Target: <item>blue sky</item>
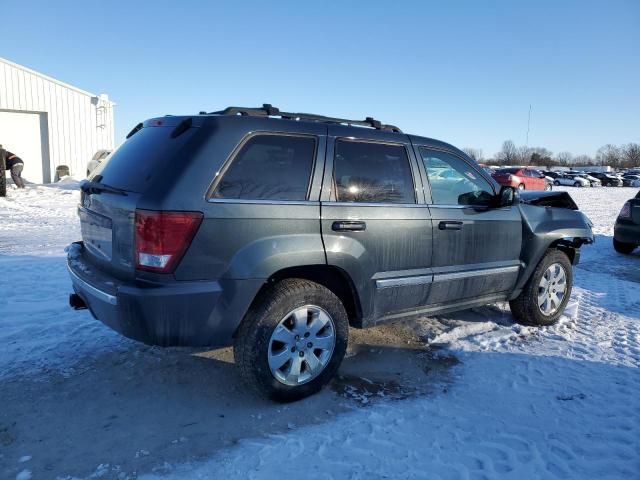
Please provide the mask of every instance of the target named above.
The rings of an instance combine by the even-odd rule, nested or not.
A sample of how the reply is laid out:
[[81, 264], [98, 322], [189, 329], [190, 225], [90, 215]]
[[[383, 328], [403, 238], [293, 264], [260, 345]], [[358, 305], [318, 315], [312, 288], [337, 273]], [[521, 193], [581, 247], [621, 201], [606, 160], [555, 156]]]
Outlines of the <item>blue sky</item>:
[[529, 145], [546, 147], [553, 151], [593, 154], [602, 144], [640, 142], [640, 1], [430, 2], [319, 1], [307, 2], [104, 1], [22, 2], [2, 0], [0, 56], [95, 93], [107, 92], [116, 103], [116, 143], [140, 120], [157, 115], [191, 113], [233, 105], [252, 106], [268, 102], [283, 109], [354, 118], [372, 116], [401, 127], [404, 131], [448, 141], [458, 146], [482, 148], [486, 156], [495, 153], [507, 138], [524, 145], [529, 104], [533, 104]]

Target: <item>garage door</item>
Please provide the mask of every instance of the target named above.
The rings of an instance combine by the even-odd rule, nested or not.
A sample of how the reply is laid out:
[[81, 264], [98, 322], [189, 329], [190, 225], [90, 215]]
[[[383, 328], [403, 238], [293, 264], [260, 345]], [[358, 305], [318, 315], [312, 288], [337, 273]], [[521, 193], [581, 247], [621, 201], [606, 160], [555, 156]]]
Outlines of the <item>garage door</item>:
[[23, 178], [29, 182], [36, 183], [44, 183], [44, 178], [43, 153], [42, 146], [43, 136], [41, 130], [41, 118], [39, 113], [31, 113], [0, 111], [0, 142], [6, 150], [10, 151], [23, 159], [24, 163]]

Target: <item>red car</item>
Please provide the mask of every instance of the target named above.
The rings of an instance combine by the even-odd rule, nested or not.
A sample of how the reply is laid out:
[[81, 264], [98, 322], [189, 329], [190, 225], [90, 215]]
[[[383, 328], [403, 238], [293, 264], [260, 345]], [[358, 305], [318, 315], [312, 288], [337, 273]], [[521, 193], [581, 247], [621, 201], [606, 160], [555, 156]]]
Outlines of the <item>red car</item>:
[[492, 176], [500, 185], [509, 186], [523, 190], [523, 189], [532, 190], [549, 190], [545, 176], [540, 171], [528, 168], [503, 168], [495, 171]]

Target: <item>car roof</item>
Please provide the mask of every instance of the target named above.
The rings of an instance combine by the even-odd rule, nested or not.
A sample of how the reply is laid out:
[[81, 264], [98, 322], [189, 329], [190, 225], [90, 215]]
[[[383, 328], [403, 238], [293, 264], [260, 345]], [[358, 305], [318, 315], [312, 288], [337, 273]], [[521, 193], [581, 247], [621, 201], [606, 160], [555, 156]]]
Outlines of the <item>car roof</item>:
[[332, 126], [346, 136], [360, 135], [365, 130], [368, 136], [378, 137], [389, 140], [396, 136], [401, 137], [403, 141], [408, 137], [414, 145], [424, 146], [451, 151], [470, 159], [462, 150], [448, 143], [432, 138], [404, 133], [396, 126], [383, 123], [371, 117], [367, 117], [363, 120], [353, 120], [314, 114], [285, 112], [269, 104], [264, 104], [259, 108], [243, 107], [228, 107], [222, 110], [213, 112], [199, 112], [203, 116], [213, 116], [223, 121], [224, 117], [232, 118], [238, 116], [263, 120], [270, 122], [282, 122], [284, 131], [287, 124], [293, 122], [297, 124], [316, 125], [324, 123]]

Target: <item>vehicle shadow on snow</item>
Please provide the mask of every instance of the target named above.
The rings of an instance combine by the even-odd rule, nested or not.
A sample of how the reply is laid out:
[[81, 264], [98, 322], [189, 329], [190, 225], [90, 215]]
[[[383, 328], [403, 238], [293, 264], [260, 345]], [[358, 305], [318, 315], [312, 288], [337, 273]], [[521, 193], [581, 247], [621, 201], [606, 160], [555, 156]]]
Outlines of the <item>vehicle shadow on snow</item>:
[[596, 241], [595, 246], [599, 248], [595, 251], [591, 251], [589, 246], [585, 247], [578, 268], [595, 273], [604, 273], [609, 274], [621, 279], [633, 282], [640, 283], [640, 248], [635, 249], [631, 254], [622, 254], [615, 251], [613, 247], [613, 237], [604, 235], [596, 235]]
[[640, 384], [639, 369], [581, 359], [518, 353], [460, 352], [465, 365], [457, 373], [459, 380], [447, 395], [421, 397], [417, 400], [387, 404], [382, 408], [347, 416], [298, 434], [246, 441], [240, 449], [212, 452], [210, 460], [201, 463], [167, 468], [168, 480], [188, 478], [279, 478], [284, 470], [311, 472], [310, 477], [343, 478], [445, 478], [451, 479], [550, 478], [603, 478], [636, 478], [640, 440], [637, 434], [640, 423], [637, 394]]
[[[89, 359], [70, 376], [52, 373], [41, 377], [13, 377], [0, 380], [4, 409], [0, 413], [0, 443], [4, 452], [0, 459], [0, 475], [14, 476], [24, 467], [28, 467], [36, 478], [70, 475], [84, 477], [93, 473], [97, 466], [108, 463], [109, 474], [103, 478], [117, 477], [119, 473], [149, 471], [165, 462], [184, 462], [208, 457], [215, 451], [233, 446], [241, 440], [289, 431], [305, 425], [332, 421], [337, 414], [373, 403], [380, 399], [401, 400], [412, 396], [445, 392], [452, 380], [449, 371], [457, 362], [449, 357], [436, 356], [418, 341], [407, 340], [390, 326], [353, 334], [350, 349], [337, 378], [319, 394], [292, 404], [277, 404], [256, 396], [238, 379], [231, 348], [208, 351], [180, 348], [165, 349], [150, 347], [131, 341], [128, 348], [100, 353]], [[33, 457], [28, 466], [19, 464], [18, 459], [25, 454]]]

